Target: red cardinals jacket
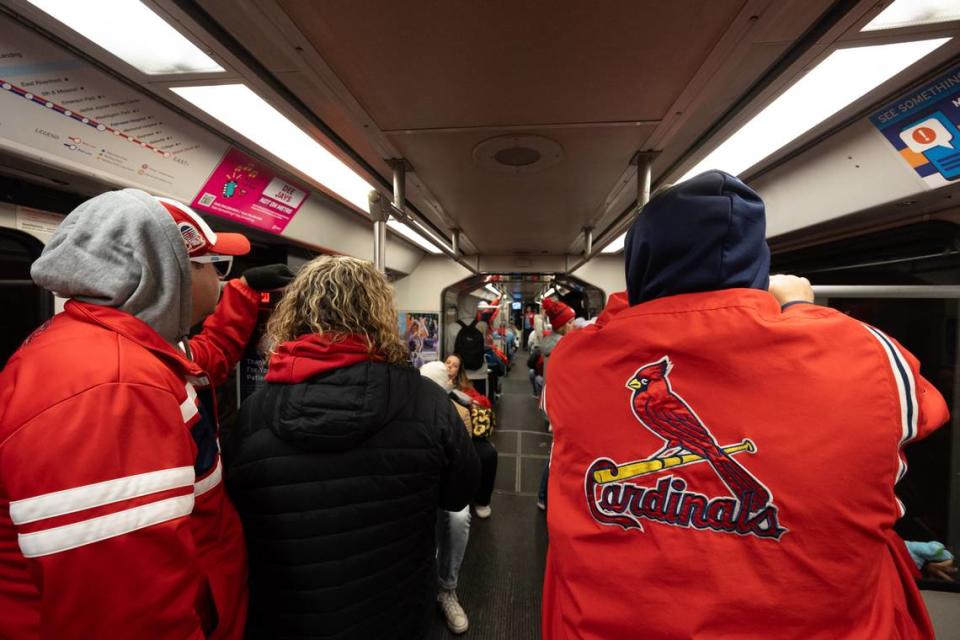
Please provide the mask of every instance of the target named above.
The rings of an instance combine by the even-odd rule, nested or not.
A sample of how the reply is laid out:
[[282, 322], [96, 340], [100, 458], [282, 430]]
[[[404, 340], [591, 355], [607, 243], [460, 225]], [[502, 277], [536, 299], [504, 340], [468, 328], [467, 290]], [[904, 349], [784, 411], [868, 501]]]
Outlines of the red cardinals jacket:
[[906, 470], [900, 447], [925, 436], [949, 419], [942, 396], [920, 374], [918, 361], [892, 338], [837, 311], [805, 303], [781, 308], [765, 291], [735, 289], [664, 297], [628, 308], [622, 294], [615, 295], [596, 325], [570, 333], [555, 350], [548, 368], [544, 400], [555, 434], [550, 478], [548, 524], [550, 541], [543, 599], [543, 637], [549, 640], [632, 638], [811, 638], [850, 639], [933, 638], [932, 629], [892, 526], [903, 513], [893, 489]]
[[221, 382], [238, 359], [255, 322], [259, 295], [235, 280], [226, 287], [219, 306], [190, 345], [195, 361], [190, 362], [142, 321], [111, 308], [69, 301], [64, 311], [34, 333], [0, 374], [0, 638], [241, 638], [246, 605], [246, 561], [240, 522], [223, 489], [214, 411], [198, 401], [212, 383]]

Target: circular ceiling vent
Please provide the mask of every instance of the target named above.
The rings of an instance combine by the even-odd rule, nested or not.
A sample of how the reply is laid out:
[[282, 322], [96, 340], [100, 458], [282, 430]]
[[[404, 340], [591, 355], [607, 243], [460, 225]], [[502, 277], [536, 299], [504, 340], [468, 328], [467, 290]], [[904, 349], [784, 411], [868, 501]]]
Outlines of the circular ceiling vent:
[[560, 162], [563, 156], [563, 149], [559, 143], [541, 136], [525, 135], [507, 135], [489, 139], [476, 146], [473, 151], [474, 160], [482, 167], [508, 173], [533, 173], [541, 171]]

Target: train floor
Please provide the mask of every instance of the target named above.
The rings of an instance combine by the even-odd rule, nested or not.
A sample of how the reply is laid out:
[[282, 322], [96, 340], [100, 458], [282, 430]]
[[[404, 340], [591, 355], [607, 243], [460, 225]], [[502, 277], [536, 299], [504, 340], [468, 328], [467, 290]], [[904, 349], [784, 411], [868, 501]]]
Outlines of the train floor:
[[438, 608], [436, 624], [442, 627], [440, 638], [470, 638], [474, 640], [524, 640], [540, 638], [540, 606], [547, 541], [545, 516], [536, 506], [540, 477], [548, 458], [551, 437], [546, 431], [544, 420], [538, 410], [524, 366], [526, 355], [522, 352], [515, 355], [513, 369], [501, 382], [502, 395], [497, 408], [497, 430], [492, 438], [499, 454], [495, 491], [491, 502], [492, 514], [487, 520], [472, 517], [469, 542], [459, 579], [458, 596], [469, 618], [469, 630], [460, 637], [448, 632]]

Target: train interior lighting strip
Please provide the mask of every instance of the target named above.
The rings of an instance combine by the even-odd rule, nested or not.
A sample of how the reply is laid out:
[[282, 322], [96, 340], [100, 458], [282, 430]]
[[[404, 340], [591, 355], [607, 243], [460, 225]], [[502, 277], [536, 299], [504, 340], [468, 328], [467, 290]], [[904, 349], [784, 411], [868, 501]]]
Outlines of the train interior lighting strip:
[[[438, 254], [442, 253], [440, 249], [431, 242], [424, 238], [422, 234], [416, 231], [403, 223], [391, 218], [387, 223], [388, 228], [403, 236], [420, 247], [432, 254]], [[414, 221], [413, 223], [422, 229], [422, 227]]]
[[368, 193], [374, 188], [347, 165], [245, 85], [241, 84], [171, 87], [172, 91], [232, 129], [324, 186], [362, 211], [369, 213]]
[[932, 39], [838, 49], [810, 71], [676, 181], [681, 181], [710, 169], [721, 169], [735, 175], [740, 174], [769, 156], [884, 82], [948, 42], [951, 38]]
[[[137, 0], [98, 0], [94, 3], [78, 2], [74, 0], [28, 0], [31, 4], [144, 73], [151, 75], [189, 73], [207, 73], [224, 72], [223, 68], [154, 12]], [[136, 28], [126, 28], [121, 25], [136, 25]]]
[[896, 0], [863, 28], [863, 32], [932, 24], [960, 19], [960, 3], [955, 0]]
[[626, 232], [625, 232], [619, 236], [609, 243], [606, 247], [601, 250], [601, 253], [606, 254], [611, 254], [616, 253], [623, 250], [625, 242]]

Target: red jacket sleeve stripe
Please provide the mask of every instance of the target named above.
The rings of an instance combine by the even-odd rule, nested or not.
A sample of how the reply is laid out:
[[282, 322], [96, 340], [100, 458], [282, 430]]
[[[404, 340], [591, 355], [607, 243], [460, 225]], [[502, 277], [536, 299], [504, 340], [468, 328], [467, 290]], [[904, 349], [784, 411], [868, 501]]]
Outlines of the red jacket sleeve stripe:
[[193, 466], [182, 466], [133, 475], [13, 501], [10, 504], [10, 516], [16, 526], [106, 505], [167, 490], [188, 486], [195, 482]]
[[18, 535], [18, 543], [25, 558], [33, 558], [55, 554], [125, 534], [177, 518], [189, 515], [193, 511], [194, 495], [189, 494], [150, 503], [115, 513], [37, 532]]

